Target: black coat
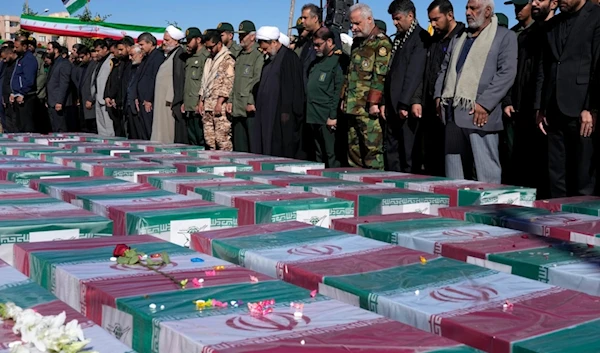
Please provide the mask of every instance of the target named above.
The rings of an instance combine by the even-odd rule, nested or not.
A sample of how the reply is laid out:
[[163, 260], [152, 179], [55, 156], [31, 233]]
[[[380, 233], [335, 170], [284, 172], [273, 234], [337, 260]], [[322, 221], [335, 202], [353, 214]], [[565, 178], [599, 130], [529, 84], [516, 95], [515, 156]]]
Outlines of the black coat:
[[52, 108], [57, 104], [61, 104], [65, 106], [73, 105], [71, 93], [71, 78], [72, 64], [66, 59], [59, 57], [54, 62], [49, 72], [47, 82], [47, 96], [48, 106]]
[[[512, 106], [518, 112], [533, 112], [534, 108], [536, 92], [537, 72], [546, 30], [543, 22], [536, 22], [522, 31], [517, 37], [518, 43], [518, 60], [517, 73], [514, 84], [503, 101], [503, 107]], [[512, 28], [515, 32], [517, 27]]]
[[598, 66], [600, 54], [600, 8], [588, 1], [581, 10], [571, 29], [563, 49], [560, 43], [560, 24], [568, 18], [569, 14], [561, 13], [548, 21], [549, 28], [543, 48], [537, 83], [535, 108], [544, 111], [556, 104], [562, 114], [573, 117], [579, 117], [582, 110], [594, 110], [598, 108]]
[[430, 34], [418, 25], [407, 39], [402, 48], [397, 50], [390, 65], [388, 73], [385, 80], [385, 90], [384, 88], [386, 111], [397, 115], [400, 110], [410, 110], [412, 99], [419, 86], [421, 85], [424, 73], [427, 54], [427, 48], [430, 38]]
[[173, 80], [174, 96], [171, 108], [173, 116], [175, 120], [175, 143], [188, 143], [187, 127], [180, 107], [183, 105], [185, 80], [185, 67], [187, 58], [187, 54], [182, 47], [179, 47], [170, 54], [175, 56], [173, 60]]
[[140, 65], [134, 89], [135, 93], [135, 99], [138, 99], [140, 107], [141, 107], [144, 101], [153, 103], [154, 101], [156, 76], [160, 67], [165, 59], [163, 51], [157, 48], [152, 51], [150, 55], [146, 56]]

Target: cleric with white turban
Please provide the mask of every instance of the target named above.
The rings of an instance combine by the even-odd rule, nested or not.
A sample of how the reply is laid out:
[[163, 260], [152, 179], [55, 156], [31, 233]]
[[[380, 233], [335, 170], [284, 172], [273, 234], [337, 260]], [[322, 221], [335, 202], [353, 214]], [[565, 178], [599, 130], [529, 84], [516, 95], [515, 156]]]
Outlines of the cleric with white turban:
[[259, 28], [256, 35], [257, 40], [262, 41], [278, 41], [280, 36], [280, 32], [278, 28], [276, 27], [268, 26], [264, 26]]
[[290, 42], [290, 38], [286, 35], [282, 33], [280, 33], [279, 42], [284, 45], [284, 46], [289, 48]]
[[168, 33], [171, 38], [177, 41], [179, 41], [181, 40], [185, 37], [185, 33], [179, 29], [172, 25], [169, 25], [166, 29], [166, 33]]

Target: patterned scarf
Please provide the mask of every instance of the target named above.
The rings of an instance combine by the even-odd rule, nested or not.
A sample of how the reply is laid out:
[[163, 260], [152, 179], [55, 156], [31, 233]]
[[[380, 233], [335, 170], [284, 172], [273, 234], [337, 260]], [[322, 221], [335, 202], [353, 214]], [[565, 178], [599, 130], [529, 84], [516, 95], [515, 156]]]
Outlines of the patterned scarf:
[[401, 37], [397, 35], [394, 41], [393, 46], [391, 52], [391, 56], [390, 58], [389, 65], [391, 65], [393, 61], [395, 53], [396, 53], [398, 49], [402, 49], [404, 44], [413, 32], [418, 24], [418, 21], [415, 19], [412, 23], [408, 30], [405, 32], [404, 36]]

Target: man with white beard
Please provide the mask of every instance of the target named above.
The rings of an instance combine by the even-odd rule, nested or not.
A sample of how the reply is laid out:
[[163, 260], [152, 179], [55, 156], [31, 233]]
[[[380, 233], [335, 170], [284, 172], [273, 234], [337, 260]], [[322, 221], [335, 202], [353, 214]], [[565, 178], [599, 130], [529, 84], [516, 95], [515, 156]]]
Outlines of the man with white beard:
[[256, 153], [281, 157], [296, 158], [303, 158], [301, 151], [302, 132], [305, 121], [304, 112], [304, 85], [302, 64], [296, 53], [279, 43], [280, 31], [275, 27], [261, 27], [257, 32], [256, 37], [261, 50], [269, 56], [264, 66], [256, 97], [256, 115], [252, 133], [250, 147], [252, 153]]
[[499, 154], [499, 132], [503, 130], [501, 101], [513, 84], [517, 69], [517, 39], [515, 33], [498, 25], [498, 20], [494, 13], [494, 0], [468, 0], [466, 13], [468, 28], [465, 32], [453, 39], [449, 47], [436, 83], [435, 95], [438, 112], [446, 125], [445, 161], [447, 177], [455, 179], [471, 179], [474, 162], [478, 181], [500, 184], [501, 180], [501, 168]]
[[171, 25], [166, 28], [163, 40], [162, 47], [166, 57], [159, 69], [156, 78], [156, 82], [154, 102], [155, 102], [151, 140], [166, 143], [187, 143], [187, 128], [181, 110], [185, 80], [185, 61], [182, 56], [184, 52], [183, 47], [179, 45], [179, 41], [185, 37], [184, 32]]

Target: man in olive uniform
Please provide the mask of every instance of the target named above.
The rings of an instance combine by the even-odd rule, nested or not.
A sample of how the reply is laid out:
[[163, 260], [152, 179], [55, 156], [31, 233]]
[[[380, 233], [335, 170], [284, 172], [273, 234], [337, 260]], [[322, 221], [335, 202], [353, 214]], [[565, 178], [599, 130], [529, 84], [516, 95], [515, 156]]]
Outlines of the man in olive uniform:
[[294, 41], [291, 43], [290, 48], [291, 49], [300, 57], [301, 54], [304, 46], [306, 43], [306, 38], [308, 34], [308, 30], [306, 32], [303, 24], [302, 17], [299, 17], [296, 23], [296, 26], [292, 27], [292, 29], [297, 29], [298, 33]]
[[376, 169], [384, 169], [383, 146], [383, 134], [380, 119], [380, 111], [379, 107], [382, 102], [385, 77], [387, 73], [391, 50], [392, 46], [387, 36], [380, 31], [375, 25], [371, 8], [363, 2], [350, 7], [350, 17], [354, 38], [364, 39], [352, 50], [350, 67], [346, 78], [342, 111], [348, 115], [349, 166]]
[[201, 121], [202, 117], [197, 111], [196, 107], [198, 102], [198, 93], [200, 90], [205, 63], [210, 54], [204, 46], [202, 33], [199, 28], [193, 27], [186, 30], [186, 35], [187, 49], [189, 56], [186, 62], [185, 72], [184, 103], [182, 109], [187, 127], [189, 142], [193, 145], [204, 146], [205, 144], [203, 129]]
[[256, 28], [253, 22], [249, 21], [244, 21], [240, 24], [239, 31], [239, 39], [243, 49], [236, 60], [234, 85], [231, 95], [231, 99], [227, 107], [227, 111], [232, 117], [232, 123], [233, 145], [234, 151], [245, 152], [250, 152], [250, 132], [251, 132], [256, 110], [253, 92], [255, 86], [259, 83], [264, 62], [264, 55], [258, 51], [258, 44], [256, 44]]
[[235, 31], [233, 27], [230, 23], [219, 23], [217, 29], [221, 34], [221, 40], [223, 44], [228, 48], [231, 54], [235, 58], [237, 58], [241, 52], [243, 50], [241, 46], [234, 41], [234, 35]]
[[509, 20], [507, 16], [505, 14], [501, 13], [496, 13], [496, 15], [498, 19], [498, 25], [507, 28], [509, 27]]
[[340, 62], [341, 50], [337, 50], [334, 41], [334, 33], [326, 27], [322, 27], [313, 34], [312, 42], [316, 50], [317, 58], [310, 69], [308, 78], [307, 91], [306, 121], [312, 131], [316, 161], [324, 163], [327, 168], [335, 168], [340, 167], [340, 161], [336, 158], [335, 147], [335, 137], [337, 125], [337, 114], [344, 77]]

